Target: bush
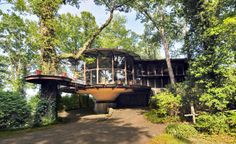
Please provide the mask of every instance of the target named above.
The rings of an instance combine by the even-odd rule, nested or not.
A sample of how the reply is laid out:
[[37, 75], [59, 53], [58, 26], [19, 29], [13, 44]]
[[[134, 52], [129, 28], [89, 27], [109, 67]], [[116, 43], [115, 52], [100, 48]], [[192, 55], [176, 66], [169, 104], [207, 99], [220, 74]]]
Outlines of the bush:
[[229, 125], [231, 132], [236, 133], [236, 111], [230, 111], [226, 113], [227, 119], [226, 118], [226, 123]]
[[57, 113], [56, 108], [56, 101], [52, 100], [50, 101], [46, 99], [41, 98], [37, 104], [35, 111], [33, 126], [37, 127], [43, 125], [48, 125], [54, 123], [56, 120]]
[[29, 107], [30, 105], [31, 110], [31, 114], [34, 115], [35, 115], [36, 109], [38, 104], [40, 100], [40, 99], [39, 95], [38, 95], [31, 97], [31, 98], [28, 102]]
[[61, 104], [64, 110], [68, 111], [71, 110], [78, 110], [80, 108], [93, 108], [94, 104], [93, 100], [87, 95], [83, 95], [79, 94], [81, 95], [74, 95], [68, 96], [68, 95], [61, 98]]
[[63, 106], [64, 110], [68, 111], [71, 110], [79, 109], [79, 97], [77, 95], [73, 95], [69, 96], [65, 95], [67, 96], [63, 96], [61, 99], [61, 102]]
[[177, 116], [168, 116], [162, 117], [158, 116], [158, 114], [157, 110], [153, 109], [152, 110], [146, 113], [145, 114], [146, 118], [153, 123], [163, 123], [176, 122], [180, 121], [180, 118]]
[[166, 127], [165, 131], [166, 129], [166, 133], [170, 134], [177, 137], [178, 138], [185, 138], [185, 139], [190, 137], [191, 135], [191, 137], [197, 135], [197, 133], [198, 133], [196, 129], [190, 125], [186, 124], [179, 124], [175, 123], [177, 124], [170, 124]]
[[209, 134], [219, 134], [227, 132], [229, 132], [229, 127], [227, 123], [226, 122], [227, 118], [223, 113], [219, 113], [217, 114], [211, 115], [207, 114], [203, 114], [197, 117], [196, 120], [195, 128], [199, 131], [201, 132], [205, 132]]
[[0, 129], [12, 129], [25, 127], [30, 117], [30, 107], [28, 106], [26, 101], [23, 96], [18, 95], [17, 93], [9, 92], [0, 92]]
[[164, 91], [166, 92], [162, 92], [154, 96], [152, 96], [151, 101], [155, 104], [156, 102], [156, 106], [157, 108], [156, 113], [158, 117], [174, 116], [178, 116], [176, 115], [178, 114], [181, 103], [181, 97], [179, 95], [175, 96], [175, 95], [168, 91]]

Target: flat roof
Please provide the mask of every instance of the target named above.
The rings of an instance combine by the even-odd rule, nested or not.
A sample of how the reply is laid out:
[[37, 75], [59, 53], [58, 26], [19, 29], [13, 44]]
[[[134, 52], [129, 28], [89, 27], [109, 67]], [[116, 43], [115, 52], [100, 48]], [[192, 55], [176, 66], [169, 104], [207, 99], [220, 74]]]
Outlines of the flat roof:
[[95, 56], [100, 53], [100, 54], [104, 55], [115, 54], [113, 55], [118, 54], [118, 55], [120, 54], [131, 57], [135, 60], [139, 60], [141, 59], [140, 56], [134, 53], [123, 49], [107, 48], [92, 48], [94, 49], [89, 49], [84, 52], [85, 55], [93, 55]]

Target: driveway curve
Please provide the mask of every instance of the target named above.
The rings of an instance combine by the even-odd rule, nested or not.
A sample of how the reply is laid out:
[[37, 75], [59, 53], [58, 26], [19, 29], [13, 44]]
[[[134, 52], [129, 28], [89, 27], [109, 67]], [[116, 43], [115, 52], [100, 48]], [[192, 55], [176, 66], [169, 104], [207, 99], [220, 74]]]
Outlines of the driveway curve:
[[1, 144], [144, 144], [149, 142], [152, 137], [157, 135], [163, 132], [165, 128], [165, 124], [153, 124], [146, 120], [142, 114], [146, 111], [143, 109], [115, 109], [111, 117], [107, 118], [90, 119], [82, 118], [78, 116], [76, 121], [71, 122], [64, 124], [60, 124], [48, 129], [21, 134], [13, 137], [2, 139], [0, 141]]

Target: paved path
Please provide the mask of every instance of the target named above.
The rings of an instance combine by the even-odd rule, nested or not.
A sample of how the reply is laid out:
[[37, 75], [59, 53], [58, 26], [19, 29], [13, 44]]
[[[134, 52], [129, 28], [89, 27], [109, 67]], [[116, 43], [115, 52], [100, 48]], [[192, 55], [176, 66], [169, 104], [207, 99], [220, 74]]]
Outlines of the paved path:
[[47, 129], [24, 134], [10, 138], [0, 140], [0, 144], [62, 144], [120, 144], [143, 144], [147, 143], [152, 137], [161, 133], [164, 131], [165, 125], [159, 124], [160, 125], [149, 123], [151, 122], [146, 121], [143, 115], [144, 110], [140, 109], [121, 109], [119, 110], [114, 110], [112, 117], [108, 119], [78, 119], [77, 121], [58, 125], [52, 128]]

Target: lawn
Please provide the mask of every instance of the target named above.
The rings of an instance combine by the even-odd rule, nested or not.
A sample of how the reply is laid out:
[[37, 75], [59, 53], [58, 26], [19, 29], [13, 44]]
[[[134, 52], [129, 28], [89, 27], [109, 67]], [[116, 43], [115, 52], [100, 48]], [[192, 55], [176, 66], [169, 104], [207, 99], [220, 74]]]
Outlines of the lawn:
[[224, 135], [210, 135], [198, 134], [197, 136], [186, 139], [180, 139], [174, 136], [167, 134], [162, 134], [153, 138], [150, 142], [150, 144], [235, 144], [236, 142], [236, 136]]

